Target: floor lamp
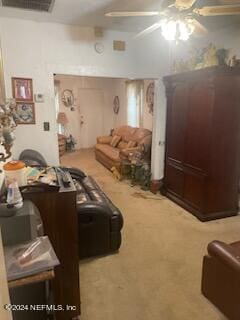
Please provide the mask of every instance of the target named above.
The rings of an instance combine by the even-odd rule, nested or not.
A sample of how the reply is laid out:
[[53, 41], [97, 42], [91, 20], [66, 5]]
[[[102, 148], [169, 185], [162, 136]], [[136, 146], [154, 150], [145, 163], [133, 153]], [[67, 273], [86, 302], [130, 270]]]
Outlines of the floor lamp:
[[58, 125], [59, 123], [59, 133], [65, 135], [66, 133], [66, 126], [68, 122], [69, 122], [65, 112], [59, 112], [58, 114], [57, 121]]

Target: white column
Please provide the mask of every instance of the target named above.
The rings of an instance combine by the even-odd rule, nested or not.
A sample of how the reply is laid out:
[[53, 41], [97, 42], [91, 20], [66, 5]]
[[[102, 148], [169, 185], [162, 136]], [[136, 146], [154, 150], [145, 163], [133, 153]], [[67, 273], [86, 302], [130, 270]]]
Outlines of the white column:
[[164, 168], [165, 146], [165, 139], [166, 117], [166, 101], [165, 88], [161, 77], [159, 80], [155, 80], [155, 92], [154, 103], [153, 126], [152, 150], [151, 172], [152, 170], [152, 180], [159, 180], [163, 178], [164, 174]]

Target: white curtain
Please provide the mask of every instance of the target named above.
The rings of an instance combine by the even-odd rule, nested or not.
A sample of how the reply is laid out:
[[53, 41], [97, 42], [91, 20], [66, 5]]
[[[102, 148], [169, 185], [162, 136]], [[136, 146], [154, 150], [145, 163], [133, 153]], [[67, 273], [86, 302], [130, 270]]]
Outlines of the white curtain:
[[[55, 101], [56, 118], [56, 120], [57, 120], [59, 112], [60, 112], [60, 108], [59, 93], [59, 83], [56, 81], [54, 81], [54, 85]], [[57, 123], [57, 133], [60, 134], [64, 134], [64, 128], [61, 124]]]
[[133, 81], [127, 81], [127, 121], [128, 125], [135, 127], [142, 127], [143, 123], [143, 81], [141, 80], [135, 80]]

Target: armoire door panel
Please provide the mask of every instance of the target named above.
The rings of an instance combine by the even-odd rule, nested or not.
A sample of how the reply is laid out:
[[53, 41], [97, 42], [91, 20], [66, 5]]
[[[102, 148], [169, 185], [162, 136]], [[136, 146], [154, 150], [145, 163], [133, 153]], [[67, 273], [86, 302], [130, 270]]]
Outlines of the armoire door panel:
[[174, 159], [177, 161], [182, 162], [184, 158], [184, 152], [185, 130], [185, 126], [186, 128], [185, 122], [187, 103], [188, 85], [179, 83], [175, 88], [172, 93], [171, 100], [171, 104], [168, 108], [168, 117], [167, 121], [168, 123], [167, 132], [168, 130], [167, 137], [168, 140], [167, 145], [167, 157]]
[[237, 210], [238, 204], [238, 195], [236, 194], [236, 190], [230, 185], [228, 186], [225, 184], [226, 187], [224, 189], [222, 186], [218, 181], [211, 181], [206, 187], [206, 193], [204, 201], [204, 206], [205, 210], [203, 210], [207, 213], [212, 212], [226, 211], [233, 210], [231, 211]]
[[[212, 159], [216, 165], [212, 168], [212, 174], [217, 177], [226, 187], [226, 183], [236, 184], [238, 176], [240, 164], [239, 158], [240, 134], [238, 134], [240, 127], [240, 94], [239, 90], [240, 82], [234, 81], [230, 82], [228, 78], [226, 79], [220, 77], [216, 83], [216, 94], [215, 103], [217, 112], [214, 115], [212, 130]], [[226, 108], [229, 103], [229, 93], [231, 96], [231, 109]], [[221, 139], [218, 138], [221, 133]], [[220, 154], [225, 156], [219, 157]]]
[[167, 165], [166, 170], [166, 178], [165, 183], [167, 190], [181, 197], [183, 196], [184, 180], [184, 175], [183, 171], [179, 168], [169, 165]]
[[201, 209], [203, 205], [204, 193], [204, 178], [205, 177], [196, 175], [185, 173], [184, 190], [183, 197], [189, 204], [197, 209]]
[[239, 79], [220, 76], [215, 81], [216, 92], [215, 103], [216, 112], [214, 114], [212, 126], [212, 134], [211, 139], [212, 143], [211, 150], [212, 154], [211, 159], [214, 164], [211, 169], [210, 175], [211, 179], [207, 187], [206, 205], [209, 211], [217, 211], [237, 208], [238, 204], [238, 194], [239, 172], [240, 163], [239, 155], [240, 135], [238, 134], [240, 125], [240, 96], [239, 91], [240, 83]]
[[212, 87], [205, 84], [201, 82], [196, 82], [190, 87], [189, 94], [189, 105], [187, 114], [186, 127], [185, 154], [185, 158], [184, 163], [190, 166], [199, 170], [206, 171], [209, 163], [208, 154], [209, 156], [209, 150], [210, 140], [209, 138], [212, 118], [213, 104], [214, 93]]

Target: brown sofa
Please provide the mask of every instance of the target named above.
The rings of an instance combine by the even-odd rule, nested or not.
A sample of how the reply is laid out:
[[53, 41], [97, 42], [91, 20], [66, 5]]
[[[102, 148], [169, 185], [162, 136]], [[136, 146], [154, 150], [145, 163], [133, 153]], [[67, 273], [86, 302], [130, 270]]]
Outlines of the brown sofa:
[[[115, 167], [120, 171], [121, 162], [128, 157], [129, 153], [133, 154], [134, 152], [138, 152], [146, 161], [150, 161], [151, 153], [152, 133], [150, 130], [142, 128], [136, 128], [125, 125], [117, 128], [113, 130], [110, 136], [102, 136], [97, 138], [97, 143], [95, 146], [95, 153], [96, 159], [109, 169]], [[115, 147], [111, 146], [111, 143], [114, 136], [118, 136], [120, 140]]]

